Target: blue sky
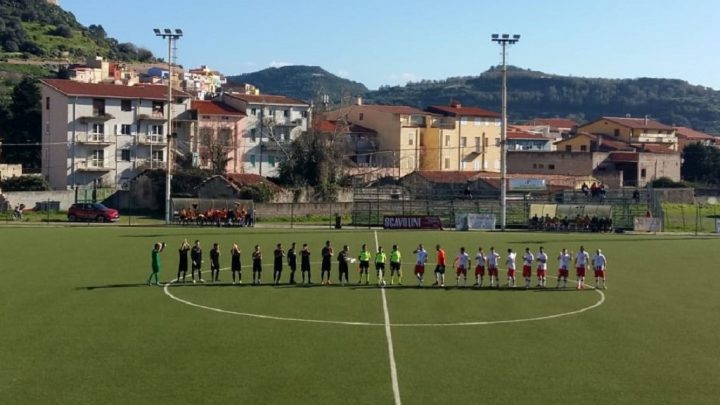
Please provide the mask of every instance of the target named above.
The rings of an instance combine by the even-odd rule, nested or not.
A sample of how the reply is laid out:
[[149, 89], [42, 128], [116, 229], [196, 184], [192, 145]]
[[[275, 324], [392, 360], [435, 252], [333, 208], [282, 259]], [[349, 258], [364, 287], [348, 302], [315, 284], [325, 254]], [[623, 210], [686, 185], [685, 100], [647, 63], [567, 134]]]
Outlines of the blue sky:
[[483, 0], [357, 0], [353, 1], [215, 0], [209, 2], [160, 0], [111, 2], [79, 0], [61, 0], [61, 6], [74, 14], [83, 25], [101, 24], [109, 34], [122, 41], [146, 47], [159, 56], [167, 57], [166, 43], [153, 35], [152, 28], [182, 28], [186, 35], [178, 43], [178, 62], [188, 68], [205, 64], [228, 75], [256, 71], [267, 67], [288, 64], [318, 65], [335, 74], [364, 83], [371, 89], [423, 79], [441, 79], [452, 76], [476, 75], [501, 62], [499, 48], [489, 40], [492, 33], [522, 34], [522, 40], [509, 51], [509, 64], [549, 73], [588, 77], [624, 78], [647, 77], [677, 78], [720, 90], [720, 3], [716, 0], [598, 0], [594, 1], [534, 0], [487, 1]]

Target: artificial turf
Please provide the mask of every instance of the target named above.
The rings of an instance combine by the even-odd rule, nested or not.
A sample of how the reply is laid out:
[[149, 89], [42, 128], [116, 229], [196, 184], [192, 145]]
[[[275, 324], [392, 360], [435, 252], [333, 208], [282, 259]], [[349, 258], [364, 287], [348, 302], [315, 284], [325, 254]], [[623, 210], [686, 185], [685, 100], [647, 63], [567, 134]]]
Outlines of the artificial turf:
[[[374, 231], [285, 230], [196, 228], [138, 228], [106, 227], [2, 228], [0, 237], [0, 403], [71, 403], [75, 404], [176, 403], [359, 403], [393, 404], [381, 291], [373, 286], [318, 286], [320, 247], [329, 238], [337, 251], [347, 243], [355, 256], [362, 242], [375, 247]], [[720, 329], [720, 298], [714, 288], [719, 239], [676, 236], [531, 233], [497, 233], [378, 231], [378, 242], [387, 250], [396, 242], [404, 255], [404, 287], [386, 287], [400, 395], [403, 403], [694, 403], [717, 403], [720, 393], [716, 380], [720, 373], [717, 334]], [[579, 310], [597, 303], [602, 296], [594, 291], [567, 291], [412, 288], [412, 249], [422, 241], [434, 259], [434, 244], [443, 244], [451, 261], [462, 244], [473, 255], [479, 245], [504, 253], [509, 246], [519, 253], [528, 245], [534, 252], [542, 244], [551, 257], [549, 274], [555, 274], [557, 252], [563, 247], [576, 251], [581, 243], [591, 252], [601, 247], [608, 258], [608, 285], [602, 305], [581, 313], [543, 320], [464, 326], [437, 325], [535, 318]], [[169, 249], [162, 254], [162, 281], [174, 279], [178, 246], [183, 238], [202, 240], [206, 259], [204, 278], [209, 279], [207, 252], [213, 242], [221, 243], [221, 267], [229, 267], [229, 247], [236, 241], [243, 251], [244, 281], [250, 280], [249, 254], [254, 244], [260, 244], [265, 254], [264, 286], [231, 286], [229, 272], [221, 272], [221, 284], [172, 286], [168, 291], [182, 300], [227, 311], [223, 313], [190, 306], [168, 298], [163, 288], [145, 286], [153, 242], [166, 240]], [[311, 244], [314, 287], [270, 286], [273, 248], [280, 241], [287, 248], [292, 241]], [[298, 319], [363, 323], [354, 325], [247, 317], [243, 313]], [[351, 283], [357, 281], [357, 272], [350, 270]], [[448, 272], [448, 285], [454, 285], [454, 276]], [[425, 284], [433, 278], [429, 267]], [[336, 262], [331, 275], [337, 281]]]

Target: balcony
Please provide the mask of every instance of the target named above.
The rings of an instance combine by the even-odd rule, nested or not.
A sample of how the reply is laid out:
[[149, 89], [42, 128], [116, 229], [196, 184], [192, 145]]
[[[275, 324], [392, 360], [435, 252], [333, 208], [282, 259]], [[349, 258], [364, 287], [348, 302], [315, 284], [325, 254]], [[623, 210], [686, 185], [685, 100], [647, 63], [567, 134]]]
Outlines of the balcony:
[[162, 146], [166, 145], [167, 140], [165, 136], [163, 135], [149, 134], [151, 135], [144, 134], [140, 134], [137, 139], [139, 145], [158, 145]]
[[95, 114], [91, 116], [82, 116], [77, 119], [82, 123], [83, 123], [105, 122], [114, 118], [115, 118], [113, 115], [105, 113], [98, 113], [100, 114]]
[[139, 114], [138, 116], [138, 120], [145, 121], [155, 121], [162, 122], [166, 120], [166, 119], [163, 112], [161, 111], [155, 111], [150, 114]]
[[455, 124], [456, 122], [454, 118], [452, 119], [442, 119], [434, 120], [432, 126], [434, 128], [453, 130], [455, 129]]
[[113, 145], [116, 141], [115, 136], [101, 133], [86, 133], [82, 134], [78, 134], [76, 138], [76, 143], [82, 144], [99, 145]]
[[674, 136], [649, 135], [648, 135], [641, 135], [637, 137], [637, 142], [644, 143], [676, 143], [678, 139]]
[[88, 160], [77, 162], [77, 171], [94, 172], [107, 172], [113, 170], [112, 164], [113, 162], [109, 160], [99, 159], [88, 159]]
[[165, 170], [166, 166], [166, 162], [155, 159], [137, 159], [135, 162], [136, 166], [136, 170], [140, 171], [149, 170]]

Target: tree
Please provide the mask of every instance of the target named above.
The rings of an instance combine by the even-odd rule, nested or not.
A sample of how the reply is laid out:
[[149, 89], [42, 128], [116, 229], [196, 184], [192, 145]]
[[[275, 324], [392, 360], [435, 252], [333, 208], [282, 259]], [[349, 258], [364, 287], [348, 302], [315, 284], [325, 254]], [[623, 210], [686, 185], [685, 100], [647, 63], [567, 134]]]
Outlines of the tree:
[[54, 36], [58, 36], [66, 38], [71, 38], [73, 35], [72, 29], [68, 26], [64, 24], [60, 24], [62, 25], [58, 25], [55, 29], [50, 32], [50, 34]]
[[9, 124], [4, 142], [7, 146], [3, 147], [5, 160], [9, 163], [20, 163], [26, 168], [39, 168], [41, 163], [40, 146], [42, 136], [41, 109], [41, 98], [36, 79], [26, 77], [14, 87], [12, 95], [12, 103], [10, 107], [10, 115]]
[[681, 175], [683, 179], [695, 182], [704, 182], [712, 184], [720, 184], [720, 150], [712, 146], [708, 146], [698, 143], [694, 143], [686, 146], [683, 151], [683, 162], [681, 168]]
[[200, 129], [201, 155], [201, 159], [209, 163], [212, 174], [216, 174], [225, 175], [228, 163], [233, 159], [227, 155], [234, 142], [233, 131], [227, 128], [222, 128], [217, 131], [210, 127], [204, 127]]

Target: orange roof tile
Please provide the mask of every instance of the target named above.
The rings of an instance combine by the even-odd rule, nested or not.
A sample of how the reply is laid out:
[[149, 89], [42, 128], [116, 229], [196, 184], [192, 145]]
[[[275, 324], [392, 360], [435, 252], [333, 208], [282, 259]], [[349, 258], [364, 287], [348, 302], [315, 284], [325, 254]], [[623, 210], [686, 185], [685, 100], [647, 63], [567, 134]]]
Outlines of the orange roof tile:
[[549, 126], [552, 128], [572, 128], [578, 125], [578, 123], [570, 119], [562, 118], [536, 118], [527, 122], [527, 125], [542, 125]]
[[629, 128], [636, 129], [646, 129], [669, 130], [673, 130], [673, 128], [657, 121], [652, 119], [640, 118], [614, 117], [601, 117], [601, 118], [581, 126], [582, 127], [601, 120], [606, 120]]
[[690, 140], [698, 140], [696, 141], [705, 140], [709, 140], [714, 141], [718, 139], [717, 137], [686, 127], [676, 127], [676, 136], [684, 138]]
[[[40, 82], [59, 92], [68, 96], [116, 98], [127, 99], [167, 100], [167, 85], [138, 85], [132, 86], [109, 84], [101, 84], [83, 83], [70, 80], [58, 79], [44, 79]], [[190, 98], [190, 94], [177, 90], [173, 90], [173, 97]]]
[[191, 108], [197, 111], [199, 115], [223, 115], [246, 116], [246, 114], [241, 111], [237, 110], [230, 106], [224, 103], [216, 101], [200, 100], [194, 100], [191, 104]]
[[[313, 125], [315, 131], [322, 133], [336, 133], [339, 129], [338, 127], [339, 125], [337, 121], [329, 120], [317, 120]], [[349, 124], [344, 128], [340, 128], [343, 133], [360, 133], [376, 135], [378, 133], [373, 130], [359, 125], [353, 124]]]
[[225, 96], [237, 99], [244, 101], [248, 103], [259, 104], [268, 104], [291, 105], [295, 105], [308, 106], [308, 104], [303, 101], [295, 99], [290, 97], [279, 95], [271, 95], [267, 94], [263, 95], [237, 94], [233, 93], [225, 93]]
[[457, 117], [460, 116], [485, 117], [496, 118], [500, 118], [501, 114], [496, 112], [477, 107], [448, 106], [431, 106], [426, 109], [430, 112]]
[[393, 105], [366, 104], [365, 104], [359, 107], [366, 107], [378, 111], [392, 114], [409, 115], [426, 115], [426, 112], [409, 106]]

